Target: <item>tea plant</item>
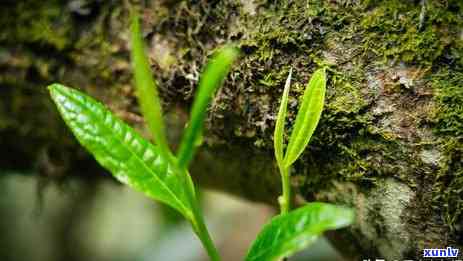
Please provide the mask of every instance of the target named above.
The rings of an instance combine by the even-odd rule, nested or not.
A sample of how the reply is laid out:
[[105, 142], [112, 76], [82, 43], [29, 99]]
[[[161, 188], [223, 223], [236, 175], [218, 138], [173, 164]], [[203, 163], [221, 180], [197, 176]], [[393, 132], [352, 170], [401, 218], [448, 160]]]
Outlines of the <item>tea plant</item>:
[[218, 253], [211, 239], [204, 222], [193, 183], [187, 169], [196, 149], [195, 144], [200, 137], [208, 103], [226, 75], [239, 53], [236, 48], [228, 46], [223, 48], [216, 53], [206, 67], [202, 75], [191, 112], [190, 122], [183, 137], [179, 151], [175, 157], [168, 146], [157, 85], [151, 74], [141, 35], [138, 17], [134, 16], [131, 27], [132, 57], [137, 94], [141, 109], [149, 129], [153, 135], [155, 144], [149, 142], [141, 137], [138, 133], [116, 117], [100, 103], [82, 93], [59, 84], [48, 86], [52, 97], [65, 121], [80, 142], [96, 159], [100, 164], [106, 168], [120, 181], [143, 192], [150, 197], [166, 204], [180, 212], [191, 224], [193, 229], [203, 244], [212, 260], [220, 260]]
[[324, 68], [314, 72], [304, 93], [291, 135], [285, 151], [284, 144], [284, 130], [287, 104], [292, 73], [291, 68], [285, 86], [277, 118], [274, 134], [274, 148], [275, 156], [282, 180], [282, 195], [278, 199], [282, 213], [271, 220], [263, 229], [249, 250], [246, 261], [275, 260], [289, 256], [306, 247], [316, 240], [324, 231], [344, 227], [352, 223], [354, 214], [351, 209], [320, 202], [313, 202], [290, 212], [291, 202], [290, 170], [293, 164], [306, 148], [318, 123], [323, 109], [326, 86], [326, 77]]
[[[146, 140], [133, 129], [115, 116], [102, 104], [90, 97], [78, 91], [59, 84], [53, 84], [48, 87], [52, 98], [65, 122], [79, 141], [95, 158], [101, 165], [107, 169], [121, 182], [175, 209], [189, 221], [193, 230], [202, 243], [212, 261], [219, 261], [220, 257], [207, 229], [198, 201], [196, 190], [188, 171], [188, 166], [193, 157], [202, 134], [203, 125], [209, 103], [239, 54], [238, 50], [231, 46], [223, 47], [215, 53], [202, 73], [191, 111], [190, 119], [181, 141], [179, 149], [175, 155], [168, 145], [161, 105], [156, 82], [152, 76], [141, 34], [138, 16], [134, 14], [131, 26], [132, 59], [137, 96], [143, 116], [154, 139], [154, 144]], [[285, 153], [283, 140], [284, 124], [291, 76], [291, 72], [286, 83], [275, 130], [275, 154], [282, 177], [283, 194], [280, 200], [282, 214], [273, 219], [262, 231], [250, 249], [246, 260], [273, 260], [290, 255], [314, 241], [317, 236], [327, 229], [334, 229], [348, 225], [352, 220], [352, 212], [347, 209], [323, 203], [312, 203], [290, 212], [290, 167], [305, 149], [318, 122], [322, 110], [325, 88], [325, 73], [321, 69], [314, 74], [304, 95], [302, 105], [297, 116], [295, 126]]]

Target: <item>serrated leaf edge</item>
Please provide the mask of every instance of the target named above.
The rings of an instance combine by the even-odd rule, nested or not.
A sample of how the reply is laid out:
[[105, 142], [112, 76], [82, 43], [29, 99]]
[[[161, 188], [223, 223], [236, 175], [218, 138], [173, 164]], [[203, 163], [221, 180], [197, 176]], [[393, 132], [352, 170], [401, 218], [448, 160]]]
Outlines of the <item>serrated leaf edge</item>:
[[[98, 106], [102, 107], [108, 113], [112, 113], [103, 104], [87, 95], [81, 93], [74, 89], [58, 84], [53, 84], [48, 86], [51, 96], [58, 108], [60, 113], [68, 126], [79, 141], [84, 147], [87, 147], [84, 142], [81, 142], [81, 138], [77, 135], [76, 136], [72, 127], [70, 121], [66, 115], [65, 110], [58, 99], [58, 96], [61, 96], [73, 101], [78, 104], [82, 102], [73, 96], [75, 95], [82, 96], [86, 100], [92, 102]], [[151, 168], [147, 165], [145, 161], [138, 156], [138, 154], [133, 151], [130, 146], [126, 146], [124, 142], [116, 135], [112, 136], [126, 147], [129, 152], [133, 155], [141, 162], [144, 167], [158, 182], [166, 191], [168, 191], [172, 199], [173, 199], [177, 202], [178, 206], [182, 208], [181, 212], [187, 219], [192, 220], [193, 215], [190, 209], [178, 198], [177, 198], [175, 193], [167, 186], [162, 181]], [[140, 136], [139, 134], [124, 122], [117, 117], [113, 115], [111, 115], [115, 120], [133, 130], [134, 134]], [[84, 104], [80, 107], [89, 112], [92, 118], [95, 119], [94, 113]], [[173, 206], [172, 204], [164, 200], [156, 199], [168, 205]], [[113, 132], [103, 124], [103, 128], [110, 132]], [[156, 146], [146, 140], [145, 141], [151, 146], [155, 147]], [[70, 95], [66, 95], [66, 92], [72, 93]]]

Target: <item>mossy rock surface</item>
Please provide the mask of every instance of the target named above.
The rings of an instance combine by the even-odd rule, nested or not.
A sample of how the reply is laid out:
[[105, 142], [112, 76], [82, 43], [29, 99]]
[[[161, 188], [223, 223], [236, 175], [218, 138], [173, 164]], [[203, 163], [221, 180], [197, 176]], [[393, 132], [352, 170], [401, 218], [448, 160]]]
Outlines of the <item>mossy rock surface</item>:
[[[419, 257], [424, 247], [463, 246], [463, 41], [463, 2], [458, 0], [436, 1], [269, 1], [260, 0], [250, 1], [226, 0], [222, 1], [153, 1], [142, 7], [144, 32], [155, 74], [161, 86], [161, 94], [173, 128], [179, 130], [185, 121], [201, 69], [214, 48], [232, 40], [243, 50], [243, 56], [234, 68], [210, 109], [203, 152], [197, 158], [193, 171], [202, 183], [256, 200], [274, 203], [279, 192], [279, 179], [272, 158], [272, 138], [276, 113], [289, 67], [295, 69], [289, 103], [289, 127], [294, 120], [300, 96], [312, 72], [320, 66], [327, 66], [329, 76], [326, 107], [311, 144], [293, 171], [293, 185], [299, 189], [298, 200], [323, 200], [352, 205], [358, 209], [358, 223], [345, 233], [361, 257], [377, 254], [389, 258]], [[81, 89], [103, 101], [117, 114], [145, 133], [131, 84], [128, 35], [128, 8], [124, 3], [115, 1], [74, 1], [68, 2], [47, 0], [40, 4], [35, 1], [11, 2], [8, 8], [0, 8], [0, 23], [4, 29], [0, 33], [0, 144], [5, 149], [0, 161], [2, 168], [38, 168], [44, 175], [61, 177], [68, 173], [91, 173], [100, 170], [64, 127], [46, 93], [45, 85], [57, 81]], [[178, 141], [180, 131], [171, 131], [172, 141]]]

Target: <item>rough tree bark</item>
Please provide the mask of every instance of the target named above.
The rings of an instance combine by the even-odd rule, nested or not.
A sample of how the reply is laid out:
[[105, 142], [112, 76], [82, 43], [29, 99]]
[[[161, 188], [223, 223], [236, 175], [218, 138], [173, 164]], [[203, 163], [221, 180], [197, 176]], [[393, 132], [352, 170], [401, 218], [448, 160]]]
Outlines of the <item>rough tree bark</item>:
[[[201, 69], [212, 49], [232, 40], [242, 48], [243, 55], [211, 106], [202, 150], [196, 159], [192, 172], [202, 184], [273, 205], [279, 192], [279, 180], [273, 160], [272, 137], [275, 116], [284, 81], [290, 67], [295, 68], [289, 113], [290, 121], [294, 120], [299, 95], [314, 69], [323, 65], [330, 67], [326, 108], [312, 142], [293, 172], [293, 186], [298, 189], [297, 201], [321, 200], [354, 206], [357, 210], [356, 225], [330, 236], [354, 258], [378, 256], [392, 258], [419, 257], [423, 248], [463, 247], [463, 159], [463, 3], [459, 0], [425, 1], [348, 1], [282, 0], [162, 1], [152, 0], [142, 4], [144, 29], [154, 72], [159, 81], [166, 111], [170, 112], [171, 140], [177, 142]], [[45, 85], [57, 81], [81, 89], [104, 102], [117, 114], [146, 134], [133, 92], [128, 54], [128, 3], [117, 1], [79, 0], [67, 1], [29, 1], [3, 1], [0, 5], [0, 143], [2, 154], [0, 165], [2, 169], [37, 169], [44, 175], [58, 178], [73, 174], [93, 178], [99, 169], [94, 162], [77, 144], [58, 116], [47, 95]]]

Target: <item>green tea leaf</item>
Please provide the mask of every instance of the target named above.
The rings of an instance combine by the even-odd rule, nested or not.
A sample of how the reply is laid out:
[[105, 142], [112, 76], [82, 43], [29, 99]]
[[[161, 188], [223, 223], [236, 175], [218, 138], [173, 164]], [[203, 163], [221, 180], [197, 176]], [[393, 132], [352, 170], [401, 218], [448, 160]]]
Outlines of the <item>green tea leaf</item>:
[[196, 93], [191, 112], [189, 124], [183, 137], [181, 143], [178, 153], [178, 160], [179, 166], [184, 168], [187, 167], [193, 156], [196, 148], [195, 144], [201, 138], [204, 119], [206, 118], [207, 107], [216, 91], [220, 86], [230, 69], [232, 64], [239, 55], [239, 51], [235, 47], [227, 46], [216, 52], [211, 60], [207, 65], [201, 77], [198, 90]]
[[155, 143], [159, 146], [160, 153], [165, 159], [169, 159], [171, 155], [166, 136], [164, 120], [162, 114], [162, 110], [156, 82], [153, 78], [148, 59], [146, 54], [140, 27], [138, 15], [133, 11], [132, 15], [131, 34], [132, 51], [131, 53], [138, 100], [140, 104], [141, 111], [154, 138]]
[[314, 131], [319, 121], [323, 109], [326, 86], [326, 80], [325, 69], [320, 69], [315, 71], [310, 80], [308, 85], [305, 90], [301, 106], [296, 117], [295, 125], [290, 137], [285, 156], [285, 166], [288, 167], [298, 158], [307, 146]]
[[176, 175], [172, 172], [169, 166], [166, 171], [162, 171], [163, 159], [159, 154], [159, 148], [153, 145], [141, 137], [138, 133], [116, 117], [100, 103], [88, 96], [76, 90], [57, 84], [48, 86], [52, 97], [62, 117], [79, 141], [96, 159], [101, 165], [107, 169], [121, 182], [130, 186], [152, 198], [160, 201], [174, 208], [191, 220], [192, 215], [190, 205], [185, 192]]
[[274, 150], [276, 159], [279, 167], [283, 169], [284, 146], [284, 131], [286, 115], [288, 99], [289, 91], [291, 82], [292, 72], [292, 68], [291, 68], [288, 75], [285, 85], [277, 117], [274, 134]]
[[274, 217], [263, 229], [258, 236], [251, 247], [245, 261], [271, 261], [290, 256], [298, 251], [302, 250], [315, 241], [315, 239], [325, 231], [345, 227], [352, 223], [354, 219], [354, 213], [351, 209], [330, 204], [318, 202], [314, 202], [285, 214]]

